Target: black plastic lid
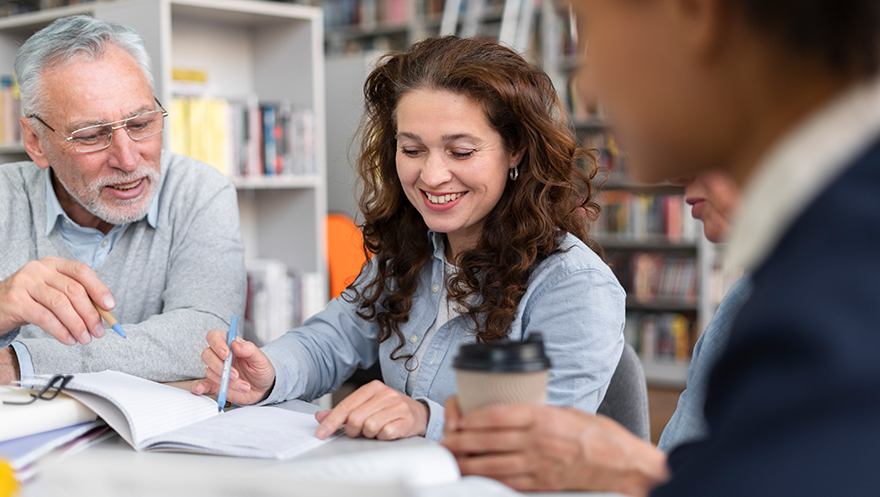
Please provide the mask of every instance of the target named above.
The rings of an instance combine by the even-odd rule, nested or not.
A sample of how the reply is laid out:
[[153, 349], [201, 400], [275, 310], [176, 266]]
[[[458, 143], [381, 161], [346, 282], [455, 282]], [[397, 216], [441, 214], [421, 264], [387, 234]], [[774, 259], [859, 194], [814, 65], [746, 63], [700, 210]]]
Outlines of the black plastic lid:
[[545, 354], [543, 339], [541, 333], [531, 333], [524, 342], [513, 341], [506, 339], [487, 344], [480, 343], [464, 345], [460, 347], [459, 355], [454, 359], [453, 366], [458, 369], [466, 370], [492, 372], [529, 372], [545, 370], [550, 368], [550, 360]]

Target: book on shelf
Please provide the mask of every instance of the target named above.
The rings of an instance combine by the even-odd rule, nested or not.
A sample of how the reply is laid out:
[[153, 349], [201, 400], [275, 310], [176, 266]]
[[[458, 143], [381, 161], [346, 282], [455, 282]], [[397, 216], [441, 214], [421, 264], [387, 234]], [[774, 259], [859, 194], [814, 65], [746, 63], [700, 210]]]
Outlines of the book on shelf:
[[211, 164], [226, 175], [233, 177], [265, 177], [307, 175], [316, 173], [314, 141], [315, 137], [315, 115], [310, 109], [300, 108], [287, 101], [271, 102], [260, 102], [256, 99], [234, 100], [201, 96], [178, 96], [173, 99], [171, 106], [172, 134], [171, 139], [171, 150]]
[[698, 267], [694, 256], [669, 255], [647, 252], [617, 252], [610, 257], [610, 266], [626, 292], [635, 302], [646, 304], [657, 303], [695, 305], [697, 296]]
[[602, 212], [593, 229], [597, 237], [610, 235], [638, 241], [660, 238], [673, 242], [694, 242], [700, 231], [698, 222], [692, 218], [689, 207], [685, 202], [683, 194], [644, 194], [623, 190], [605, 190], [600, 193], [598, 201], [602, 208]]
[[245, 337], [261, 346], [279, 337], [291, 329], [301, 325], [308, 317], [323, 309], [326, 299], [319, 273], [293, 273], [282, 261], [267, 259], [246, 260], [247, 278], [247, 296], [245, 316]]
[[663, 361], [684, 364], [691, 358], [694, 342], [694, 319], [682, 313], [646, 313], [628, 312], [626, 318], [624, 333], [626, 341], [631, 344], [644, 361]]
[[21, 129], [19, 121], [21, 116], [20, 95], [17, 82], [13, 75], [2, 75], [0, 78], [0, 146], [20, 145], [22, 141]]
[[406, 26], [410, 16], [410, 0], [327, 0], [322, 3], [326, 28], [347, 27], [356, 27], [361, 30], [368, 31], [381, 26]]

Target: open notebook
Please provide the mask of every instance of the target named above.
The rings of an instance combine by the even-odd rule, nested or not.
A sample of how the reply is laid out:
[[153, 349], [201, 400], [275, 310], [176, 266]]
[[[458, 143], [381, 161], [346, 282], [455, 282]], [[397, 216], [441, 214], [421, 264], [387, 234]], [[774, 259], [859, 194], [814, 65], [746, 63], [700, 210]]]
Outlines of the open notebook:
[[[313, 415], [272, 407], [242, 407], [218, 414], [217, 402], [205, 396], [196, 396], [184, 390], [114, 371], [76, 374], [65, 389], [68, 394], [95, 412], [137, 451], [160, 450], [246, 457], [284, 459], [293, 457], [329, 441], [314, 437], [318, 424]], [[36, 377], [35, 383], [48, 381], [49, 377]]]

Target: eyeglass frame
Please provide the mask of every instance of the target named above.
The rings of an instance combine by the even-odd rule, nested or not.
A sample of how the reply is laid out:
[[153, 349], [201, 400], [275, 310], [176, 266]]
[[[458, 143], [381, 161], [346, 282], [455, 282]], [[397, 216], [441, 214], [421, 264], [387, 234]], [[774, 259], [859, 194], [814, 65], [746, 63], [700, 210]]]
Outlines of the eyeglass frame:
[[[57, 397], [71, 380], [73, 379], [73, 375], [68, 375], [56, 374], [44, 385], [38, 393], [30, 393], [31, 399], [27, 401], [12, 401], [4, 400], [1, 404], [8, 405], [28, 405], [37, 401], [38, 400], [45, 400], [50, 401]], [[57, 386], [55, 384], [57, 383], [61, 383]]]
[[[75, 130], [67, 137], [56, 130], [36, 114], [32, 114], [27, 117], [36, 119], [66, 142], [69, 142], [77, 153], [89, 153], [96, 152], [107, 149], [112, 145], [113, 131], [123, 128], [131, 140], [136, 141], [143, 140], [159, 134], [164, 128], [164, 120], [169, 114], [155, 95], [154, 100], [159, 106], [163, 120], [163, 127], [155, 134], [136, 139], [131, 136], [127, 126], [128, 122], [151, 112], [159, 112], [159, 110], [152, 110], [124, 119], [104, 124], [94, 124]], [[75, 137], [71, 135], [83, 130], [94, 127], [102, 127], [105, 126], [110, 126], [109, 142], [105, 146], [93, 150], [83, 151], [77, 150], [73, 141]]]

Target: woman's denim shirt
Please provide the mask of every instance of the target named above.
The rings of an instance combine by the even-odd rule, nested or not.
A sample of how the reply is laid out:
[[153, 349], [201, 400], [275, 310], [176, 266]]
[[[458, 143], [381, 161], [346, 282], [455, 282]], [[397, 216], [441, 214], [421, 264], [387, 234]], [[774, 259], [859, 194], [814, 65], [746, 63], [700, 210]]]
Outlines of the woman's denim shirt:
[[[622, 352], [624, 343], [625, 293], [610, 269], [592, 250], [571, 234], [564, 234], [561, 243], [562, 251], [545, 259], [534, 270], [510, 328], [509, 339], [522, 341], [531, 332], [542, 332], [547, 354], [552, 362], [548, 380], [547, 405], [570, 406], [594, 414], [605, 394]], [[400, 341], [395, 334], [379, 345], [377, 337], [379, 328], [375, 321], [367, 321], [357, 316], [357, 304], [344, 300], [354, 295], [349, 288], [342, 297], [330, 301], [324, 310], [263, 348], [276, 370], [276, 381], [272, 392], [261, 404], [274, 403], [296, 398], [310, 400], [336, 390], [359, 367], [368, 367], [379, 359], [385, 384], [403, 393], [409, 373], [403, 359], [393, 360], [389, 357]], [[443, 402], [456, 393], [456, 379], [452, 363], [461, 345], [476, 342], [467, 316], [456, 316], [440, 328], [427, 345], [411, 397], [426, 404], [431, 412], [425, 437], [439, 441], [443, 436], [444, 414]], [[444, 282], [443, 254], [445, 235], [428, 232], [434, 252], [433, 260], [423, 268], [408, 320], [399, 325], [406, 341], [396, 357], [413, 354], [438, 315], [440, 289]], [[369, 266], [370, 274], [375, 274], [375, 268]]]

